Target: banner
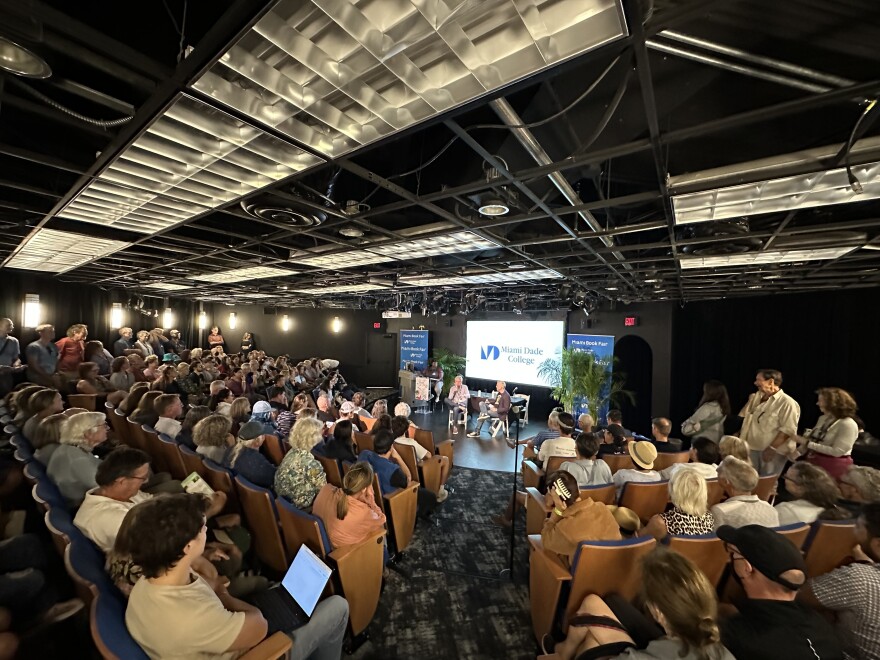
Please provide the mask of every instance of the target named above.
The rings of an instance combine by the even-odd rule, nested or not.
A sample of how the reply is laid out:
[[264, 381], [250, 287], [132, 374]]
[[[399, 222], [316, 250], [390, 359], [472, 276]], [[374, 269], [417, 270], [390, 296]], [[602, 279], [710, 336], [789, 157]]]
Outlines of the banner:
[[416, 371], [421, 371], [427, 368], [429, 356], [428, 354], [429, 330], [400, 330], [399, 334], [400, 338], [400, 370], [406, 369], [407, 363], [413, 363]]
[[[574, 334], [567, 334], [567, 347], [573, 349], [584, 352], [589, 352], [599, 359], [613, 359], [614, 353], [614, 336]], [[575, 419], [581, 414], [589, 412], [585, 399], [577, 399], [575, 403]], [[607, 403], [599, 409], [599, 419], [594, 420], [595, 425], [601, 425], [609, 408]], [[608, 388], [610, 386], [611, 368], [609, 368]]]

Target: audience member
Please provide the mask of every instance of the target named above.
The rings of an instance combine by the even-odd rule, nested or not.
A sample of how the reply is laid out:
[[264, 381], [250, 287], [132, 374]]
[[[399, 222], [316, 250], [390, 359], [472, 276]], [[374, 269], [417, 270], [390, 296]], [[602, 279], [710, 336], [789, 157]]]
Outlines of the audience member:
[[53, 452], [60, 446], [62, 425], [67, 421], [68, 415], [61, 413], [57, 413], [49, 416], [43, 419], [36, 427], [30, 439], [32, 445], [34, 449], [34, 457], [44, 465], [47, 465]]
[[144, 361], [145, 367], [143, 371], [143, 374], [146, 380], [151, 384], [156, 381], [159, 375], [159, 357], [151, 353]]
[[544, 550], [557, 553], [570, 565], [573, 560], [580, 542], [598, 540], [617, 540], [621, 538], [619, 527], [613, 515], [603, 503], [594, 501], [590, 498], [581, 499], [576, 479], [570, 473], [560, 470], [550, 475], [547, 480], [548, 485], [545, 500], [546, 505], [551, 508], [551, 512], [540, 533]]
[[[715, 521], [713, 514], [708, 511], [708, 490], [704, 477], [694, 468], [690, 467], [678, 471], [669, 479], [668, 488], [672, 509], [653, 516], [640, 535], [651, 535], [660, 542], [668, 536], [697, 536], [713, 533]], [[708, 441], [713, 442], [705, 438], [699, 438]]]
[[39, 338], [27, 346], [25, 351], [27, 362], [27, 369], [26, 376], [28, 381], [47, 387], [57, 387], [59, 383], [55, 378], [59, 357], [59, 351], [54, 342], [55, 328], [50, 324], [41, 324], [34, 329]]
[[628, 444], [629, 454], [636, 468], [618, 470], [613, 476], [612, 481], [616, 485], [618, 497], [619, 498], [623, 490], [624, 484], [628, 482], [654, 482], [662, 480], [661, 474], [653, 469], [654, 463], [657, 457], [657, 451], [653, 444], [647, 441], [633, 441]]
[[727, 456], [733, 456], [750, 464], [750, 450], [748, 444], [743, 440], [737, 436], [729, 435], [722, 436], [719, 444], [720, 456], [722, 460]]
[[193, 429], [193, 440], [196, 447], [196, 452], [220, 465], [224, 464], [227, 454], [235, 439], [231, 434], [231, 422], [227, 416], [214, 413], [196, 423]]
[[855, 503], [880, 502], [880, 470], [866, 466], [851, 466], [840, 478], [839, 485], [842, 495], [845, 499]]
[[791, 466], [784, 475], [786, 491], [795, 499], [777, 504], [775, 508], [778, 514], [780, 526], [801, 522], [810, 524], [819, 518], [826, 519], [841, 519], [848, 518], [849, 514], [838, 507], [838, 501], [841, 494], [835, 481], [825, 470], [810, 463], [798, 462]]
[[138, 351], [142, 358], [146, 359], [156, 354], [149, 342], [150, 336], [149, 332], [145, 330], [141, 330], [137, 332], [137, 341], [133, 344], [132, 348]]
[[113, 355], [118, 358], [126, 355], [126, 351], [130, 350], [134, 347], [133, 334], [132, 328], [128, 327], [123, 327], [118, 330], [119, 337], [113, 344]]
[[587, 487], [612, 483], [612, 474], [609, 465], [604, 461], [597, 458], [600, 441], [597, 433], [582, 432], [575, 442], [578, 456], [577, 460], [562, 462], [560, 469], [573, 475], [577, 481], [578, 487], [583, 489]]
[[257, 401], [252, 408], [251, 417], [249, 421], [256, 422], [261, 425], [262, 433], [275, 435], [281, 437], [276, 425], [272, 406], [266, 401]]
[[179, 432], [174, 438], [178, 443], [187, 447], [195, 451], [196, 447], [193, 437], [193, 429], [198, 422], [212, 414], [210, 410], [207, 406], [194, 406], [186, 413]]
[[325, 484], [314, 500], [313, 513], [322, 519], [331, 543], [334, 549], [359, 543], [375, 533], [383, 529], [386, 519], [382, 507], [376, 504], [373, 486], [373, 469], [368, 463], [361, 461], [353, 464], [343, 478], [343, 487], [339, 488], [330, 484]]
[[640, 598], [651, 616], [650, 620], [625, 599], [616, 595], [605, 596], [588, 595], [570, 621], [568, 635], [564, 641], [554, 645], [548, 634], [542, 642], [545, 653], [555, 652], [561, 660], [583, 660], [603, 658], [705, 660], [733, 660], [734, 656], [721, 643], [718, 618], [718, 606], [715, 590], [701, 570], [685, 556], [659, 547], [641, 560], [642, 581]]
[[559, 412], [557, 418], [557, 426], [559, 430], [558, 437], [548, 439], [543, 442], [537, 455], [537, 459], [545, 470], [550, 457], [553, 456], [577, 458], [577, 452], [575, 442], [571, 435], [574, 429], [574, 420], [571, 414], [564, 412]]
[[353, 429], [350, 420], [341, 420], [334, 425], [332, 434], [328, 437], [324, 443], [320, 443], [313, 448], [323, 456], [333, 459], [352, 463], [356, 461], [356, 449], [352, 435]]
[[689, 454], [689, 463], [675, 463], [660, 472], [662, 479], [670, 479], [679, 470], [685, 467], [696, 471], [705, 479], [717, 479], [717, 469], [721, 459], [719, 445], [706, 437], [699, 437], [693, 440]]
[[231, 419], [231, 405], [234, 400], [234, 396], [232, 392], [224, 387], [221, 387], [216, 393], [211, 396], [208, 405], [212, 412], [223, 415]]
[[676, 453], [682, 451], [682, 440], [668, 437], [672, 430], [672, 424], [670, 420], [662, 417], [652, 419], [652, 442], [659, 453]]
[[414, 451], [418, 467], [421, 468], [427, 461], [433, 461], [440, 465], [440, 485], [436, 500], [441, 503], [447, 499], [449, 494], [445, 486], [449, 476], [450, 469], [449, 458], [445, 456], [434, 456], [420, 444], [408, 435], [409, 421], [406, 417], [397, 416], [392, 419], [392, 436], [395, 438], [394, 442], [412, 447]]
[[819, 388], [817, 404], [822, 413], [813, 428], [806, 431], [803, 437], [798, 438], [798, 453], [806, 455], [806, 460], [824, 469], [835, 479], [839, 479], [853, 463], [851, 452], [859, 434], [858, 425], [854, 418], [858, 407], [852, 395], [841, 388]]
[[154, 426], [157, 433], [164, 434], [173, 439], [177, 437], [182, 427], [182, 423], [178, 419], [183, 414], [184, 408], [179, 396], [175, 394], [163, 394], [154, 400], [154, 408], [159, 418]]
[[238, 430], [242, 425], [250, 420], [251, 410], [251, 405], [249, 399], [243, 396], [239, 396], [234, 399], [230, 407], [229, 415], [232, 422], [232, 430], [233, 434], [237, 434]]
[[130, 388], [127, 396], [117, 407], [119, 410], [127, 415], [130, 415], [137, 409], [141, 399], [149, 390], [149, 385], [146, 383], [140, 382], [142, 383], [136, 383]]
[[129, 417], [130, 420], [140, 425], [145, 425], [153, 428], [159, 419], [155, 409], [155, 401], [164, 394], [160, 391], [147, 391], [141, 396], [136, 409]]
[[618, 424], [610, 424], [601, 432], [603, 441], [600, 446], [599, 455], [600, 458], [605, 455], [624, 455], [628, 453], [628, 448], [626, 432], [624, 428]]
[[83, 353], [83, 362], [92, 362], [96, 364], [98, 368], [98, 374], [102, 376], [109, 377], [111, 364], [114, 358], [112, 354], [104, 348], [103, 343], [97, 340], [89, 340], [85, 345]]
[[834, 614], [836, 628], [843, 645], [844, 657], [851, 659], [880, 657], [880, 556], [880, 502], [874, 502], [865, 506], [856, 523], [856, 537], [858, 542], [852, 553], [855, 562], [812, 579], [798, 592], [798, 600], [805, 604]]
[[779, 527], [778, 513], [772, 506], [753, 493], [759, 482], [759, 474], [752, 465], [729, 455], [722, 462], [718, 469], [719, 483], [727, 496], [727, 500], [712, 507], [711, 512], [715, 519], [716, 530], [723, 525], [737, 528], [749, 525], [760, 525], [768, 527]]
[[786, 457], [793, 450], [800, 414], [800, 407], [795, 400], [782, 391], [782, 373], [773, 369], [762, 369], [757, 374], [755, 384], [757, 391], [750, 396], [748, 401], [739, 414], [743, 419], [740, 437], [749, 444], [751, 452], [751, 462], [756, 468], [760, 476], [779, 475], [786, 462]]
[[806, 582], [806, 569], [804, 559], [798, 548], [785, 537], [764, 526], [751, 524], [736, 528], [725, 524], [718, 529], [717, 534], [725, 543], [730, 556], [733, 575], [745, 592], [746, 600], [739, 608], [739, 614], [721, 621], [722, 641], [735, 657], [753, 660], [802, 660], [810, 658], [839, 659], [843, 657], [839, 641], [832, 627], [824, 618], [796, 600], [797, 592]]
[[241, 426], [237, 439], [225, 457], [224, 466], [233, 470], [252, 483], [258, 486], [271, 489], [274, 484], [276, 466], [262, 455], [259, 450], [263, 443], [264, 439], [263, 429], [259, 422], [250, 421]]
[[689, 437], [704, 437], [718, 443], [724, 433], [724, 423], [731, 411], [727, 389], [724, 384], [717, 380], [707, 380], [703, 386], [703, 395], [694, 414], [684, 421], [681, 426], [682, 434]]
[[371, 410], [372, 417], [377, 418], [388, 414], [388, 407], [386, 399], [380, 399], [375, 401]]
[[30, 417], [24, 424], [21, 431], [23, 436], [32, 442], [37, 427], [45, 418], [63, 411], [63, 403], [61, 395], [57, 390], [49, 388], [37, 390], [31, 397], [28, 402], [29, 407], [33, 414]]
[[71, 378], [75, 377], [78, 367], [83, 361], [84, 354], [85, 340], [88, 334], [88, 328], [83, 324], [74, 324], [67, 329], [66, 336], [55, 342], [59, 355], [57, 371], [63, 374], [67, 374]]
[[314, 417], [304, 417], [298, 420], [291, 431], [288, 441], [290, 448], [275, 472], [274, 489], [277, 495], [283, 497], [302, 510], [310, 509], [316, 496], [326, 483], [326, 475], [321, 464], [311, 453], [316, 444], [321, 442], [323, 424]]
[[[192, 570], [193, 562], [203, 554], [206, 542], [205, 501], [201, 496], [184, 494], [153, 499], [141, 505], [129, 531], [132, 560], [142, 568], [143, 576], [131, 591], [126, 612], [126, 626], [134, 639], [150, 657], [236, 657], [256, 645], [267, 635], [267, 624], [263, 615], [257, 608], [229, 595], [224, 579], [211, 584]], [[318, 604], [307, 624], [288, 633], [293, 639], [296, 658], [340, 657], [348, 614], [347, 602], [339, 596], [331, 596]], [[156, 534], [155, 529], [162, 529], [164, 534]]]
[[14, 374], [23, 371], [20, 358], [21, 350], [19, 340], [11, 335], [15, 328], [12, 320], [5, 317], [0, 319], [0, 355], [0, 396], [4, 396], [14, 388]]
[[633, 432], [625, 428], [622, 417], [622, 411], [615, 409], [610, 409], [606, 415], [606, 427], [609, 427], [613, 425], [619, 426], [623, 431], [625, 437], [630, 438], [634, 436]]
[[364, 406], [366, 402], [366, 395], [362, 392], [355, 392], [352, 397], [351, 403], [354, 405], [354, 414], [361, 418], [372, 419], [373, 416]]
[[372, 436], [383, 430], [387, 431], [391, 434], [392, 430], [392, 417], [386, 413], [377, 418], [372, 428], [369, 432]]
[[60, 446], [52, 453], [47, 466], [47, 474], [57, 486], [70, 506], [78, 506], [88, 490], [96, 486], [95, 475], [101, 460], [92, 454], [93, 449], [107, 440], [107, 428], [104, 414], [96, 412], [76, 413], [69, 417], [62, 426]]
[[595, 424], [593, 417], [588, 413], [582, 413], [578, 416], [577, 425], [577, 431], [582, 434], [583, 433], [589, 433], [593, 432], [593, 428]]
[[111, 365], [109, 380], [111, 386], [116, 390], [122, 391], [127, 394], [136, 381], [135, 376], [131, 368], [131, 364], [128, 358], [124, 356], [114, 358]]
[[400, 488], [405, 488], [412, 479], [406, 464], [393, 447], [393, 434], [384, 430], [374, 435], [374, 451], [364, 450], [360, 452], [359, 459], [370, 464], [378, 478], [382, 494], [390, 494]]
[[122, 401], [127, 395], [127, 392], [116, 390], [104, 376], [99, 375], [98, 365], [93, 362], [81, 362], [78, 366], [77, 370], [78, 378], [76, 382], [76, 391], [80, 394], [87, 394], [99, 396], [104, 396], [109, 403], [116, 405]]
[[554, 410], [549, 413], [547, 424], [547, 429], [541, 431], [531, 439], [521, 441], [521, 444], [525, 444], [531, 448], [535, 453], [539, 452], [542, 445], [547, 440], [560, 437], [558, 421], [560, 410]]
[[283, 387], [273, 386], [267, 389], [266, 395], [269, 403], [274, 413], [275, 432], [282, 440], [286, 439], [289, 434], [295, 420], [294, 416], [289, 410], [289, 406], [286, 392]]
[[335, 423], [336, 419], [331, 410], [330, 399], [326, 396], [321, 395], [317, 397], [316, 402], [317, 409], [316, 416], [321, 422], [329, 424]]

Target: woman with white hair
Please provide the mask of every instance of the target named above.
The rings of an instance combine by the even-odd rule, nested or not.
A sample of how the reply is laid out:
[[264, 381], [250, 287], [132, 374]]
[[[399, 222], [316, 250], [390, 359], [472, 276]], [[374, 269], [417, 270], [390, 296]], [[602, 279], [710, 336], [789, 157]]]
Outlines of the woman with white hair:
[[669, 495], [673, 506], [671, 510], [653, 516], [647, 525], [639, 532], [639, 536], [652, 536], [659, 541], [670, 535], [679, 536], [697, 536], [714, 533], [714, 515], [708, 511], [708, 496], [705, 478], [696, 470], [685, 467], [674, 473], [668, 484]]
[[97, 412], [81, 412], [70, 416], [62, 425], [60, 446], [53, 452], [47, 466], [47, 474], [58, 487], [62, 494], [71, 506], [79, 506], [88, 490], [97, 487], [95, 475], [101, 460], [92, 454], [95, 447], [107, 440], [107, 427], [104, 414]]

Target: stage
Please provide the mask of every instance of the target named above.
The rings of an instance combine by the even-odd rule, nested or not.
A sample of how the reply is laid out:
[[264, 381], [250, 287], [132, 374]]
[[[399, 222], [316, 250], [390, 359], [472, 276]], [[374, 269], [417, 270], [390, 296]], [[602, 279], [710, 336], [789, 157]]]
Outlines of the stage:
[[[474, 428], [475, 420], [473, 414], [469, 418], [469, 429], [459, 428], [459, 433], [454, 435], [448, 425], [448, 410], [438, 405], [433, 413], [423, 413], [413, 409], [411, 420], [419, 427], [433, 431], [435, 442], [450, 439], [455, 441], [454, 465], [478, 469], [511, 472], [515, 467], [518, 471], [522, 453], [518, 451], [518, 458], [514, 462], [514, 450], [508, 446], [502, 431], [494, 438], [489, 437], [489, 420], [483, 424], [482, 433], [479, 438], [468, 438], [467, 433]], [[529, 424], [522, 427], [519, 439], [524, 440], [532, 437], [545, 428], [545, 424], [530, 420]], [[511, 440], [515, 437], [516, 425], [511, 426]]]

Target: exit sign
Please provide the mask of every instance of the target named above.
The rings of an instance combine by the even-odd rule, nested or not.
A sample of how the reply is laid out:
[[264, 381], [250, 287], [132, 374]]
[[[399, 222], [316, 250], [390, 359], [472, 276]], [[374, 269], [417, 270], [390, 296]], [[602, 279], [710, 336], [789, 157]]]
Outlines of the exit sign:
[[635, 327], [640, 325], [638, 316], [626, 316], [624, 319], [624, 327]]

